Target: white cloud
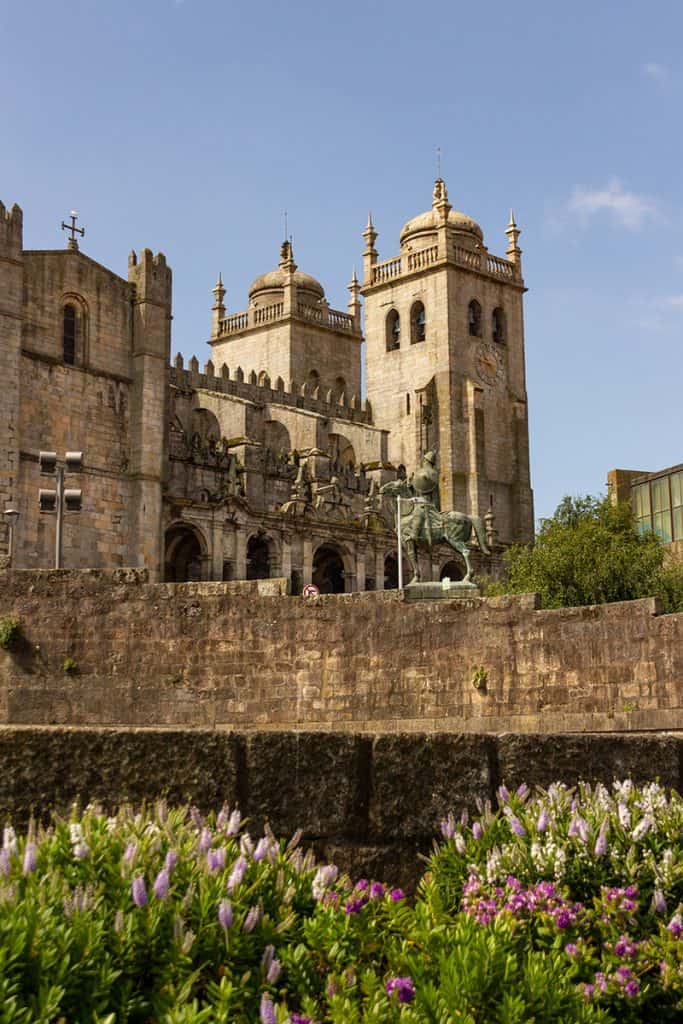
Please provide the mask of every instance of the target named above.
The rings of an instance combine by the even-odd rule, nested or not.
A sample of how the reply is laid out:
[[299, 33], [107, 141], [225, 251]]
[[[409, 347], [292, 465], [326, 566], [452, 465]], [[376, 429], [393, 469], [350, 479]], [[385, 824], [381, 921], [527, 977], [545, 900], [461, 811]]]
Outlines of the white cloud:
[[683, 294], [680, 295], [672, 296], [667, 300], [668, 305], [677, 309], [683, 310]]
[[663, 64], [656, 62], [646, 62], [641, 67], [641, 72], [644, 77], [648, 78], [661, 86], [667, 84], [671, 76], [669, 69]]
[[646, 219], [656, 213], [656, 204], [649, 198], [624, 190], [619, 179], [613, 178], [606, 187], [594, 189], [581, 186], [575, 187], [567, 206], [568, 211], [577, 213], [585, 220], [598, 213], [607, 212], [622, 226], [631, 229], [638, 229]]

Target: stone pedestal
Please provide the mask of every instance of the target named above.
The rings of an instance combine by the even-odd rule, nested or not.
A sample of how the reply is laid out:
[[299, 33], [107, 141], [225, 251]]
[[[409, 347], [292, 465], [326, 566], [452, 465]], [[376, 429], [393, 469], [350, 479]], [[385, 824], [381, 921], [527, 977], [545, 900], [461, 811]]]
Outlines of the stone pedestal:
[[444, 580], [440, 582], [425, 582], [408, 584], [404, 589], [405, 602], [411, 602], [429, 600], [442, 600], [465, 599], [482, 596], [480, 589], [475, 583], [466, 583], [459, 581], [452, 581]]

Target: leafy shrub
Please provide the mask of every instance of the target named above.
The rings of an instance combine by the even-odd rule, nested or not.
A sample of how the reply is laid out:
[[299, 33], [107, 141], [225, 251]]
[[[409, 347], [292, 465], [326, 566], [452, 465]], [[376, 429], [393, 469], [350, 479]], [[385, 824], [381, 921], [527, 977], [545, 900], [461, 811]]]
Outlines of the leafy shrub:
[[642, 534], [638, 530], [629, 505], [614, 505], [608, 498], [584, 497], [565, 497], [551, 518], [543, 521], [533, 547], [514, 545], [506, 551], [507, 580], [486, 585], [486, 594], [538, 592], [544, 607], [551, 608], [586, 605], [656, 596], [661, 598], [666, 612], [683, 610], [683, 566], [675, 565], [663, 568], [664, 548], [659, 538], [650, 532]]
[[0, 619], [0, 648], [7, 650], [11, 648], [19, 638], [21, 630], [20, 621], [12, 617], [4, 617]]
[[434, 1022], [583, 1022], [676, 1021], [683, 1011], [683, 857], [683, 800], [653, 785], [639, 789], [625, 781], [611, 790], [554, 786], [532, 798], [523, 786], [513, 795], [501, 787], [497, 812], [483, 805], [477, 818], [447, 816], [414, 901], [378, 882], [348, 879], [301, 850], [296, 836], [288, 845], [267, 832], [254, 841], [235, 810], [204, 818], [193, 808], [168, 809], [164, 803], [137, 814], [128, 807], [111, 818], [91, 807], [84, 815], [20, 837], [7, 825], [0, 852], [0, 1023], [62, 1020], [92, 1024], [199, 1024], [225, 1020], [266, 1024]]

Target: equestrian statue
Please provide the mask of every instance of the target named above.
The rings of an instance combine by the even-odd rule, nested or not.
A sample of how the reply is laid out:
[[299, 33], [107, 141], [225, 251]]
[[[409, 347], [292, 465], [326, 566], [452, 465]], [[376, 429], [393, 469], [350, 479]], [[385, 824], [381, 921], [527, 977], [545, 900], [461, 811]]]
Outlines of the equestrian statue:
[[444, 512], [439, 511], [438, 490], [438, 474], [436, 470], [436, 452], [428, 451], [422, 458], [420, 467], [416, 470], [410, 480], [400, 479], [384, 484], [380, 489], [380, 494], [399, 499], [401, 524], [399, 542], [406, 551], [414, 568], [412, 583], [422, 582], [418, 556], [418, 546], [425, 546], [430, 551], [435, 544], [446, 543], [463, 557], [466, 567], [466, 575], [461, 582], [470, 583], [472, 572], [468, 543], [474, 531], [482, 554], [490, 555], [481, 518], [456, 511]]

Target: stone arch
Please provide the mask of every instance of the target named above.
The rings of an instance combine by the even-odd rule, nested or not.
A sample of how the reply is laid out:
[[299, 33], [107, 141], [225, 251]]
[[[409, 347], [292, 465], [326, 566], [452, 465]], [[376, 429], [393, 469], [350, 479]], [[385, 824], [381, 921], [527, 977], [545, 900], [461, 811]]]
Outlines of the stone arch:
[[335, 379], [334, 386], [332, 390], [333, 396], [333, 401], [336, 403], [341, 403], [344, 398], [345, 400], [346, 386], [346, 379], [342, 376], [337, 376]]
[[334, 433], [328, 434], [328, 440], [332, 466], [338, 465], [341, 470], [349, 469], [354, 469], [356, 465], [356, 455], [355, 450], [352, 444], [347, 438], [340, 434]]
[[277, 420], [266, 420], [264, 427], [264, 446], [276, 454], [281, 454], [283, 451], [288, 453], [292, 450], [290, 433], [286, 426]]
[[338, 544], [325, 540], [316, 550], [313, 556], [313, 564], [312, 581], [320, 590], [322, 594], [342, 593], [346, 592], [347, 560], [345, 554]]
[[179, 582], [198, 581], [204, 578], [204, 567], [207, 563], [208, 549], [206, 540], [201, 530], [195, 526], [184, 522], [177, 522], [168, 527], [165, 534], [164, 578], [166, 582]]
[[439, 571], [439, 581], [447, 577], [452, 581], [458, 581], [463, 579], [465, 574], [465, 567], [463, 562], [451, 558], [442, 565]]
[[61, 355], [64, 365], [86, 366], [88, 361], [89, 337], [89, 316], [87, 303], [80, 294], [69, 292], [63, 294], [61, 300]]
[[212, 438], [217, 441], [221, 436], [221, 429], [217, 416], [210, 410], [202, 407], [198, 407], [192, 411], [191, 431], [191, 435], [197, 434], [203, 439]]
[[277, 560], [277, 549], [273, 538], [262, 531], [257, 531], [248, 538], [246, 548], [246, 580], [271, 579]]
[[314, 368], [309, 371], [306, 382], [307, 388], [307, 392], [313, 394], [320, 385], [320, 373]]
[[398, 311], [393, 308], [388, 312], [385, 323], [386, 339], [386, 351], [392, 351], [400, 348], [400, 317]]
[[[384, 590], [398, 589], [398, 556], [396, 551], [387, 553], [384, 559]], [[405, 560], [403, 567], [405, 572]]]
[[492, 340], [500, 344], [505, 344], [507, 338], [505, 310], [501, 307], [496, 307], [493, 311], [491, 317]]
[[412, 304], [410, 316], [411, 336], [411, 344], [413, 344], [424, 341], [426, 337], [426, 317], [424, 304], [419, 300]]
[[480, 304], [476, 299], [472, 299], [469, 303], [468, 308], [468, 329], [470, 336], [481, 337], [482, 333], [482, 308]]

